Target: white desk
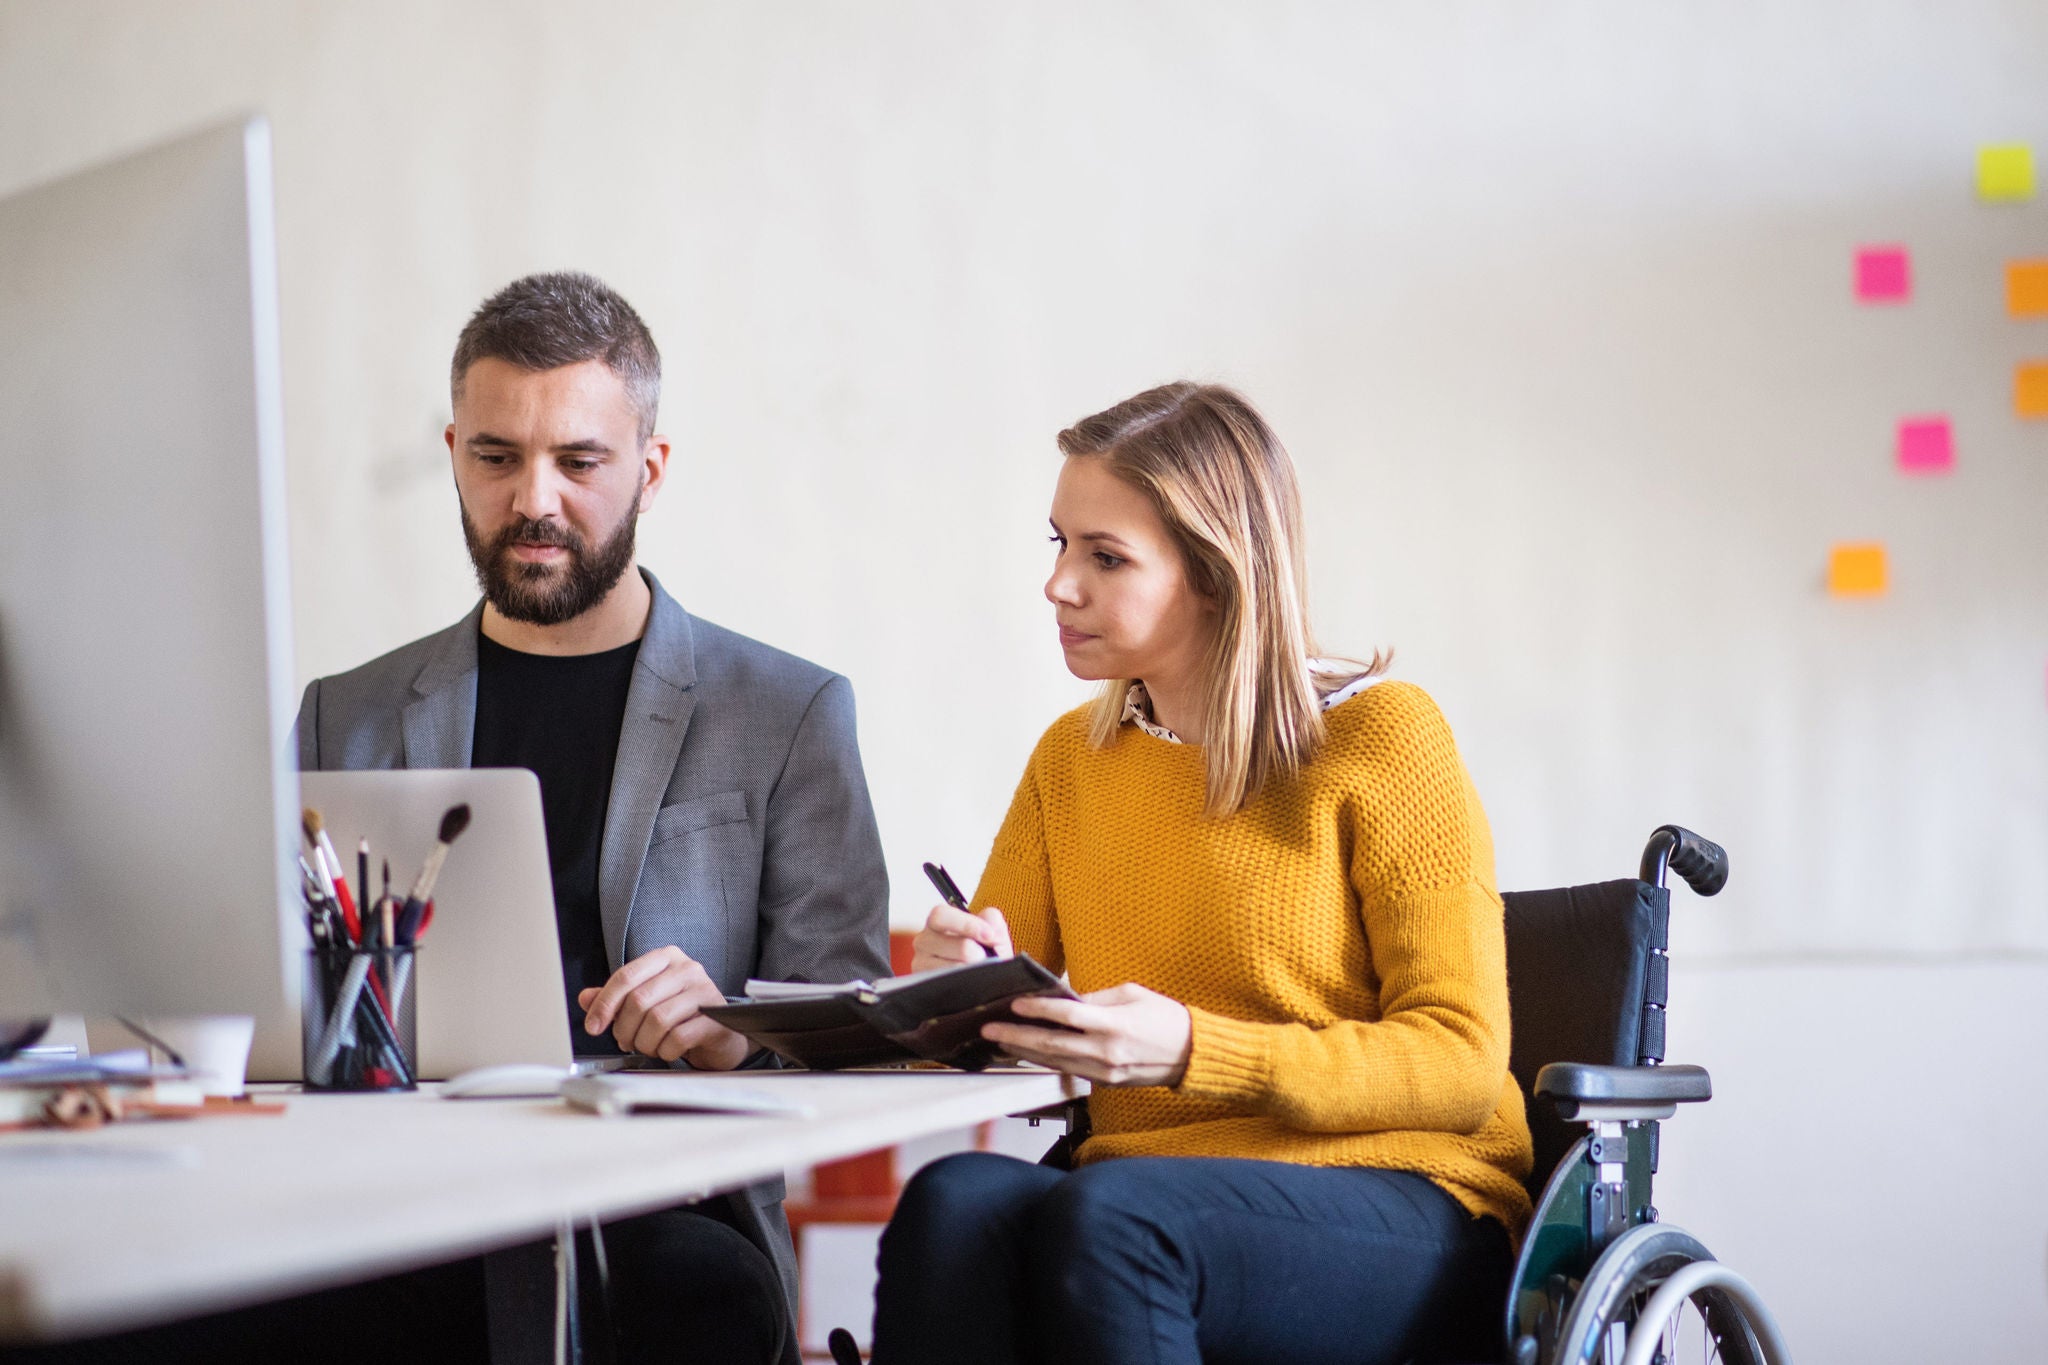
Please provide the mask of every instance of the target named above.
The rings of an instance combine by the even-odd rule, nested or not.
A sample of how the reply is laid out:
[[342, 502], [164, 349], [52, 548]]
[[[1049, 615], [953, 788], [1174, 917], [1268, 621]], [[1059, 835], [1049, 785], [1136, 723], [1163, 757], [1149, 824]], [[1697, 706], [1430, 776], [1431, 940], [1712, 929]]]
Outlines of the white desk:
[[[445, 1100], [424, 1091], [416, 1095], [290, 1095], [288, 1114], [116, 1126], [86, 1134], [38, 1132], [0, 1135], [0, 1341], [93, 1334], [255, 1302], [546, 1237], [561, 1221], [644, 1211], [909, 1139], [1061, 1103], [1086, 1088], [1054, 1073], [862, 1073], [749, 1072], [730, 1077], [734, 1085], [774, 1087], [817, 1110], [813, 1119], [684, 1115], [602, 1119], [551, 1101]], [[55, 1145], [81, 1154], [42, 1162], [21, 1149]]]

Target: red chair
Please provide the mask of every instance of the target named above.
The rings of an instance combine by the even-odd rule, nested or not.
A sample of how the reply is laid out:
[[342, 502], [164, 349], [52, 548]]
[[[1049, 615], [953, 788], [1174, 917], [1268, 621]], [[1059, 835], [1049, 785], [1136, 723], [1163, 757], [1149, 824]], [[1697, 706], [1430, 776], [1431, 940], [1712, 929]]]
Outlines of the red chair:
[[[880, 1149], [812, 1167], [809, 1197], [786, 1201], [785, 1209], [801, 1262], [804, 1230], [812, 1224], [883, 1226], [890, 1220], [903, 1185], [903, 1174], [897, 1168], [898, 1147]], [[892, 932], [890, 939], [891, 972], [900, 975], [908, 972], [912, 963], [914, 932]], [[974, 1148], [987, 1149], [994, 1126], [986, 1122], [975, 1129]], [[799, 1306], [798, 1340], [805, 1339], [809, 1292]]]

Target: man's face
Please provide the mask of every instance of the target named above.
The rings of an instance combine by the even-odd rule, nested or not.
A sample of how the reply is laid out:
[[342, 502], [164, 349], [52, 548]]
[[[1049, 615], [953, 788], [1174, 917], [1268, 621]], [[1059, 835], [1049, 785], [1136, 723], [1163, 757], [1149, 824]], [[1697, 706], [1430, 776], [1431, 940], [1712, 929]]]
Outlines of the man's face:
[[446, 436], [452, 455], [465, 539], [484, 594], [495, 610], [511, 620], [546, 626], [572, 620], [603, 599], [633, 563], [635, 519], [651, 505], [665, 475], [668, 446], [658, 435], [642, 445], [638, 415], [620, 379], [599, 359], [537, 372], [489, 357], [470, 366]]

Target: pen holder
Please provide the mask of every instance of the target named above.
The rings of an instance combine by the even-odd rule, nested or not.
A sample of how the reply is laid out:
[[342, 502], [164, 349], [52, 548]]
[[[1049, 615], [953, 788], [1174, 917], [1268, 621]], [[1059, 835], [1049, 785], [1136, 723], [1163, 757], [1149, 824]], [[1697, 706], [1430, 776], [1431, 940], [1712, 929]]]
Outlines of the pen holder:
[[302, 1019], [304, 1083], [308, 1091], [398, 1091], [416, 1089], [418, 1066], [416, 1019], [416, 950], [411, 945], [392, 948], [316, 947], [307, 953]]

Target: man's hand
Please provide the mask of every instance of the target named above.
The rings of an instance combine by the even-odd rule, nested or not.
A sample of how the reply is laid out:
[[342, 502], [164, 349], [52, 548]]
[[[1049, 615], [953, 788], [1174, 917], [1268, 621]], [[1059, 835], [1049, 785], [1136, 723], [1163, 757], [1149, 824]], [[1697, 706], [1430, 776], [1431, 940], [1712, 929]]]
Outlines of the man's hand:
[[1042, 996], [1021, 997], [1012, 1004], [1016, 1014], [1061, 1025], [1076, 1032], [1006, 1023], [984, 1025], [982, 1035], [1016, 1057], [1110, 1086], [1176, 1085], [1184, 1076], [1191, 1050], [1192, 1018], [1186, 1006], [1132, 982], [1087, 994], [1078, 1001]]
[[670, 1061], [682, 1058], [698, 1069], [730, 1070], [744, 1060], [752, 1047], [746, 1038], [699, 1014], [702, 1005], [724, 1003], [725, 998], [702, 966], [675, 946], [664, 946], [625, 963], [601, 988], [585, 988], [577, 998], [586, 1013], [585, 1030], [594, 1037], [609, 1029], [622, 1050]]

